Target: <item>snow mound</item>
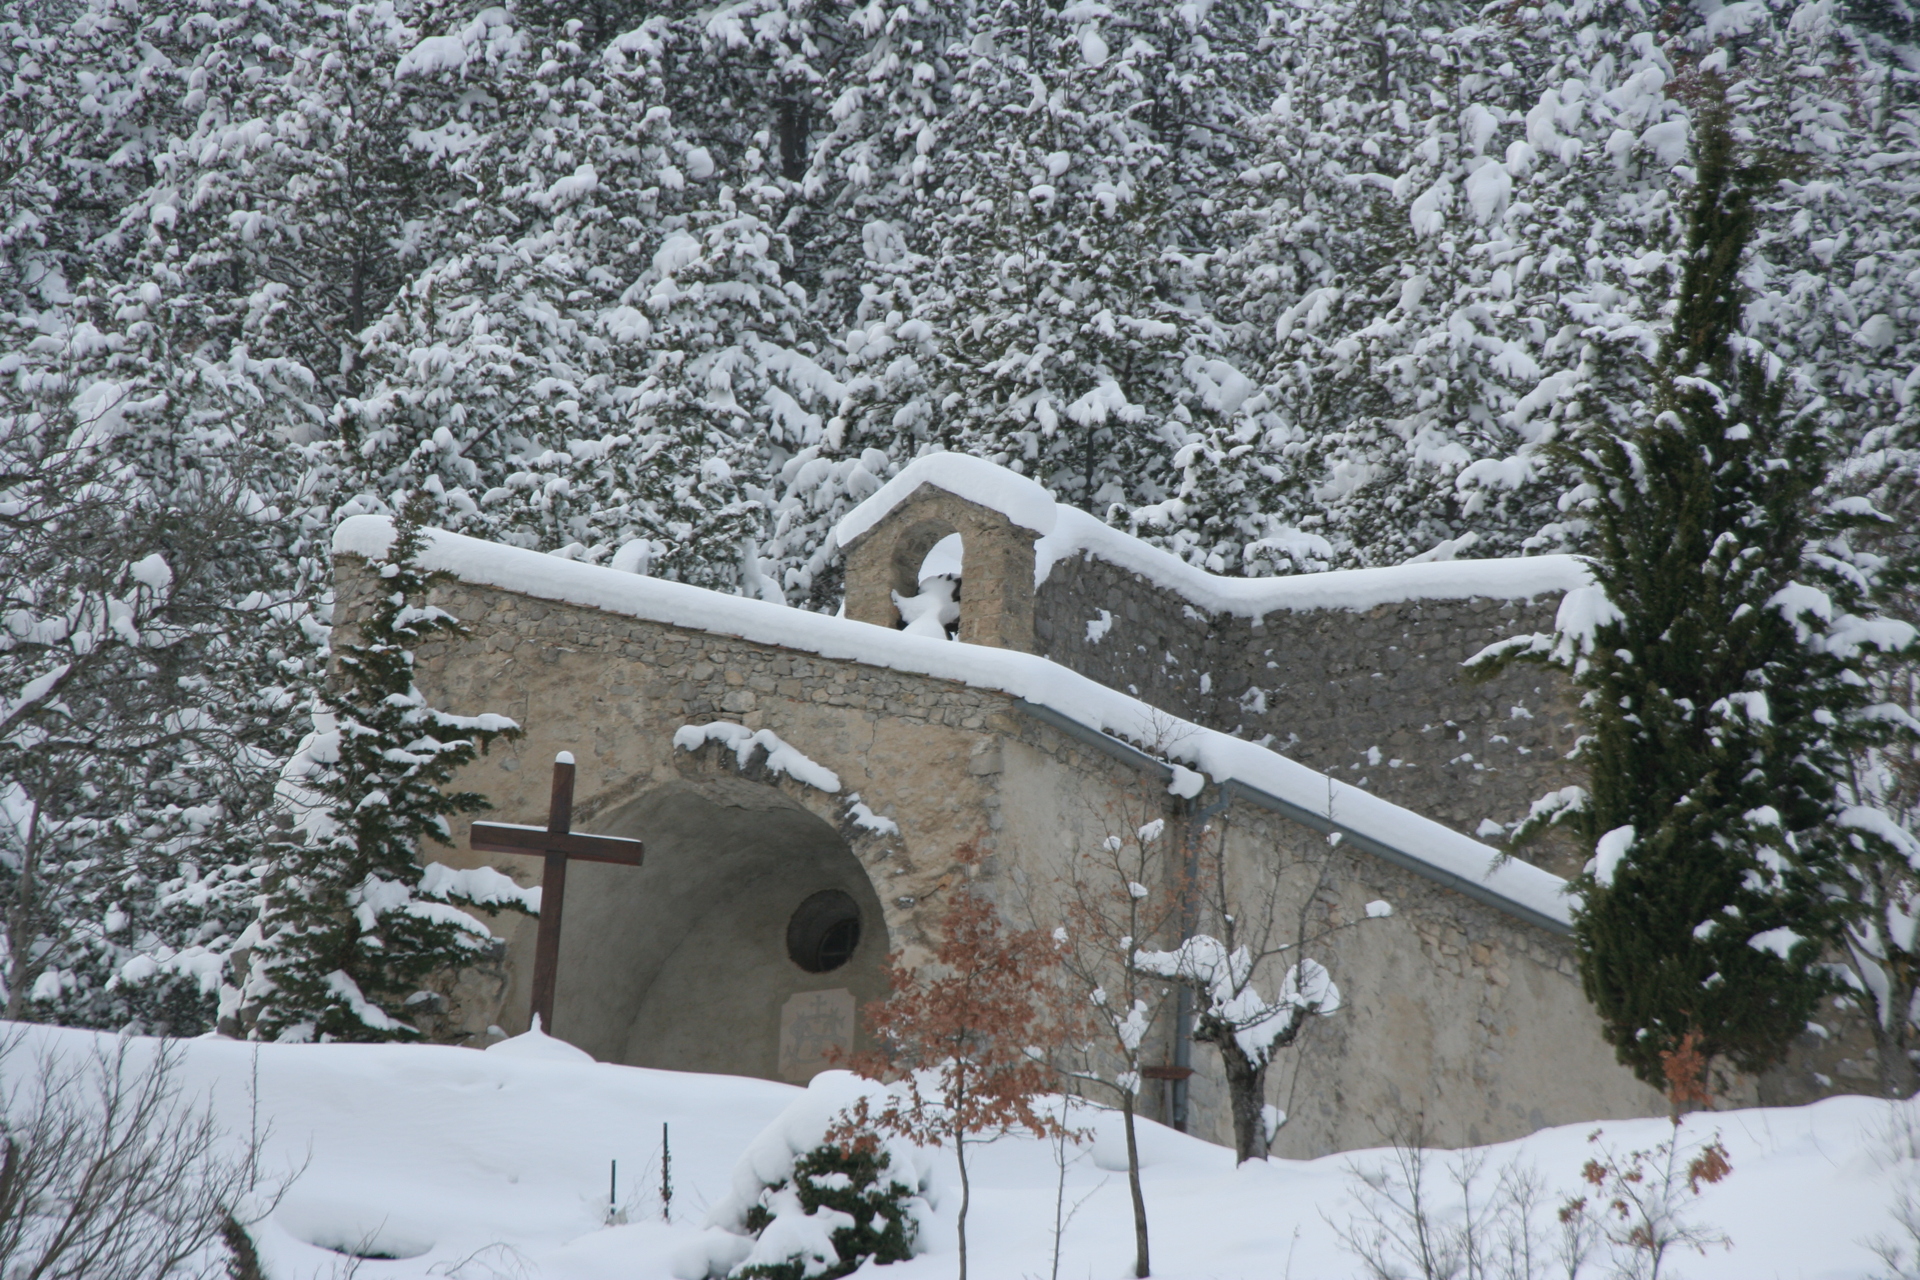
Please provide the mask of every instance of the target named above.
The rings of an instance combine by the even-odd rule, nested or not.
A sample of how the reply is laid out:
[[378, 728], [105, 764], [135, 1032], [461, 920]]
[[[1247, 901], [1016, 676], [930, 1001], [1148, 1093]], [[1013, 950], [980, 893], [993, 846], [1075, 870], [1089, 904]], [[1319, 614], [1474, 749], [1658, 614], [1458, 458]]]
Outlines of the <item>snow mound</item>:
[[[870, 1085], [830, 1072], [805, 1091], [762, 1080], [565, 1061], [530, 1061], [447, 1046], [251, 1044], [210, 1037], [179, 1042], [181, 1096], [209, 1100], [236, 1157], [258, 1109], [266, 1174], [301, 1171], [281, 1206], [251, 1228], [266, 1275], [302, 1280], [358, 1273], [364, 1280], [535, 1277], [547, 1280], [692, 1280], [739, 1265], [753, 1242], [703, 1219], [721, 1215], [737, 1184], [785, 1173], [841, 1107]], [[1728, 1237], [1732, 1247], [1682, 1255], [1690, 1280], [1749, 1280], [1757, 1276], [1863, 1280], [1882, 1271], [1865, 1242], [1898, 1229], [1891, 1214], [1903, 1188], [1920, 1181], [1920, 1160], [1900, 1138], [1920, 1122], [1920, 1105], [1845, 1096], [1798, 1108], [1754, 1109], [1688, 1117], [1688, 1136], [1723, 1135], [1734, 1171], [1689, 1206], [1701, 1224]], [[1383, 1149], [1234, 1167], [1232, 1153], [1142, 1118], [1138, 1130], [1157, 1275], [1223, 1280], [1350, 1276], [1356, 1267], [1337, 1236], [1356, 1211], [1354, 1170], [1379, 1170], [1393, 1158]], [[1062, 1238], [1062, 1275], [1130, 1275], [1131, 1211], [1119, 1117], [1102, 1112], [1091, 1144], [1069, 1144], [1063, 1188], [1049, 1143], [1015, 1135], [974, 1150], [969, 1241], [973, 1273], [995, 1279], [1048, 1274], [1057, 1186], [1076, 1211]], [[1614, 1150], [1648, 1149], [1673, 1133], [1665, 1117], [1577, 1122], [1488, 1148], [1482, 1192], [1509, 1162], [1536, 1171], [1545, 1183], [1539, 1227], [1551, 1233], [1553, 1208], [1592, 1189], [1580, 1177], [1596, 1127]], [[928, 1254], [872, 1273], [908, 1280], [951, 1278], [960, 1195], [951, 1150], [908, 1154], [932, 1201], [920, 1235]], [[0, 1024], [26, 1061], [48, 1051], [78, 1063], [113, 1037], [53, 1027]], [[669, 1210], [658, 1196], [662, 1125], [670, 1126], [674, 1196]], [[618, 1160], [618, 1207], [630, 1225], [608, 1225], [610, 1161]], [[1458, 1193], [1444, 1175], [1434, 1178], [1443, 1214], [1457, 1214]], [[134, 1038], [133, 1061], [148, 1062], [159, 1041]], [[1434, 1153], [1441, 1169], [1474, 1152]], [[361, 1265], [342, 1253], [389, 1254]]]
[[323, 1194], [302, 1194], [299, 1184], [274, 1215], [279, 1226], [297, 1239], [322, 1250], [356, 1259], [410, 1260], [430, 1253], [435, 1243], [432, 1234], [417, 1224], [409, 1224], [388, 1207], [370, 1205], [355, 1197]]
[[545, 1034], [540, 1028], [536, 1014], [534, 1027], [527, 1032], [486, 1047], [485, 1052], [511, 1058], [526, 1060], [590, 1063], [595, 1061], [590, 1054], [566, 1042]]

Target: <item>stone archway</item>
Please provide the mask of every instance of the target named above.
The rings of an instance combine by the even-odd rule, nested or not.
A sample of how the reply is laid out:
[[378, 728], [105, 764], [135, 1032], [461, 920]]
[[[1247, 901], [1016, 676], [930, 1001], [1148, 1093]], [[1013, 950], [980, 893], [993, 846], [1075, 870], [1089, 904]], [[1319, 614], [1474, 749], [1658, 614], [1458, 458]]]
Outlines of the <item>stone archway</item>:
[[[594, 820], [596, 831], [646, 840], [646, 864], [638, 869], [579, 862], [570, 872], [555, 1016], [556, 1034], [603, 1060], [638, 1066], [803, 1080], [820, 1065], [817, 1050], [789, 1043], [783, 1071], [782, 1020], [811, 1005], [847, 1012], [886, 994], [885, 964], [889, 946], [881, 903], [861, 863], [833, 827], [772, 786], [727, 774], [668, 782]], [[847, 993], [793, 1002], [793, 997], [822, 992]]]

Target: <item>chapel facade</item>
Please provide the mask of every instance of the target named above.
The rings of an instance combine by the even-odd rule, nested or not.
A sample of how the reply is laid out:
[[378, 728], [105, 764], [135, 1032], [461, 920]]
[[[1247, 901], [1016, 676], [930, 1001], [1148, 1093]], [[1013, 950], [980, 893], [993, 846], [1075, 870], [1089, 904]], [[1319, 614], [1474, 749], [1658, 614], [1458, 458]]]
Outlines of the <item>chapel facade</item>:
[[[884, 995], [887, 957], [924, 963], [966, 847], [985, 854], [977, 883], [1016, 924], [1044, 924], [1073, 853], [1149, 811], [1186, 830], [1208, 823], [1236, 876], [1318, 856], [1339, 836], [1332, 875], [1277, 893], [1275, 912], [1356, 923], [1319, 952], [1346, 999], [1275, 1061], [1269, 1100], [1288, 1114], [1272, 1150], [1298, 1158], [1380, 1143], [1418, 1123], [1440, 1144], [1493, 1142], [1573, 1120], [1663, 1113], [1664, 1101], [1617, 1064], [1581, 991], [1567, 936], [1563, 845], [1502, 863], [1486, 840], [1521, 819], [1536, 796], [1577, 781], [1570, 700], [1546, 672], [1526, 668], [1474, 685], [1459, 663], [1505, 635], [1550, 628], [1560, 595], [1583, 580], [1571, 560], [1431, 564], [1254, 582], [1211, 577], [1054, 502], [1037, 485], [972, 458], [917, 461], [841, 523], [846, 615], [838, 619], [439, 533], [422, 559], [451, 575], [435, 596], [469, 631], [419, 651], [419, 683], [439, 707], [510, 714], [526, 736], [474, 763], [459, 783], [488, 795], [504, 821], [538, 821], [556, 752], [578, 761], [574, 829], [646, 841], [643, 867], [581, 864], [570, 870], [553, 1033], [605, 1061], [806, 1081], [838, 1052], [868, 1048], [860, 1007]], [[1227, 1097], [1217, 1057], [1172, 1013], [1153, 1025], [1148, 1114], [1215, 1141], [1231, 1141]], [[503, 957], [456, 992], [453, 1033], [474, 1043], [525, 1029], [533, 924], [502, 919]], [[365, 558], [381, 554], [391, 527], [361, 516], [336, 537], [337, 616], [349, 628], [375, 588]], [[494, 865], [528, 885], [540, 877], [537, 859], [470, 853], [460, 826], [454, 850], [423, 851], [452, 865]]]

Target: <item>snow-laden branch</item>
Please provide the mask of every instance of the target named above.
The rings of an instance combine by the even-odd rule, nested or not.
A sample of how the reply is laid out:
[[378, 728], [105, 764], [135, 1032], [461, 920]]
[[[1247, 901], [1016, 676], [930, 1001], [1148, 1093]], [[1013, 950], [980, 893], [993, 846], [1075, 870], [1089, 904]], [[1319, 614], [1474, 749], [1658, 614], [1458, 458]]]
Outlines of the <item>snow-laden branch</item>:
[[1306, 1017], [1332, 1014], [1342, 1006], [1342, 995], [1324, 965], [1305, 957], [1290, 967], [1275, 999], [1267, 1000], [1254, 985], [1256, 959], [1246, 946], [1229, 949], [1217, 939], [1203, 934], [1188, 939], [1171, 951], [1136, 950], [1134, 961], [1141, 971], [1191, 987], [1204, 1003], [1198, 1015], [1209, 1040], [1228, 1036], [1251, 1063], [1264, 1066], [1276, 1049], [1291, 1041]]

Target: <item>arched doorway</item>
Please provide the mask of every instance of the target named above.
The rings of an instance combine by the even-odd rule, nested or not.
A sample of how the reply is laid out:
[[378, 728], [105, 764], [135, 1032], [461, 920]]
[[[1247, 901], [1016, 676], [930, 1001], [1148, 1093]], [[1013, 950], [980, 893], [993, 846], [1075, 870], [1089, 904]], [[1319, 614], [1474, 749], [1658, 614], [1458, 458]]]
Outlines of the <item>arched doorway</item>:
[[[798, 1079], [819, 1065], [820, 1038], [795, 1048], [795, 1019], [818, 1030], [821, 1009], [847, 1013], [886, 994], [884, 967], [888, 946], [881, 904], [863, 867], [833, 827], [772, 786], [726, 774], [662, 785], [594, 821], [596, 831], [644, 839], [648, 852], [642, 869], [579, 863], [571, 869], [555, 1013], [556, 1033], [602, 1060], [658, 1068]], [[787, 1023], [787, 1054], [782, 1054], [783, 1012]]]

